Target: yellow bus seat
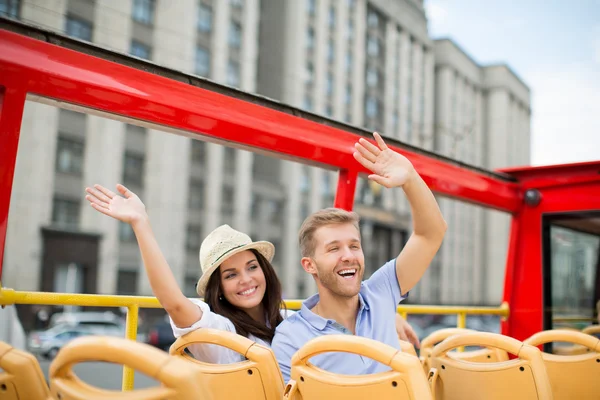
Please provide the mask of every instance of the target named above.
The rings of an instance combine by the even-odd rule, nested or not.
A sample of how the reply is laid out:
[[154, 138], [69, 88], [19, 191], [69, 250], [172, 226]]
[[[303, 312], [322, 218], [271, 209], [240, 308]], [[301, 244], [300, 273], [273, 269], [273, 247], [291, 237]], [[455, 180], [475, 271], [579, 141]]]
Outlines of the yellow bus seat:
[[589, 335], [596, 335], [600, 334], [600, 325], [590, 325], [583, 329], [582, 332]]
[[523, 342], [529, 345], [538, 346], [548, 343], [560, 341], [576, 344], [589, 350], [585, 354], [571, 355], [559, 355], [542, 352], [542, 356], [550, 379], [555, 400], [570, 399], [578, 399], [583, 400], [600, 398], [600, 339], [584, 333], [567, 330], [557, 330], [540, 331]]
[[37, 360], [33, 355], [15, 348], [4, 342], [0, 342], [0, 400], [46, 400], [51, 399], [50, 392], [45, 380], [44, 375]]
[[[400, 400], [409, 399], [428, 400], [432, 399], [426, 377], [423, 373], [419, 359], [414, 356], [380, 342], [362, 337], [350, 335], [325, 335], [311, 340], [299, 349], [293, 356], [291, 362], [291, 378], [286, 388], [284, 399], [294, 400], [331, 399], [342, 399], [347, 400], [371, 398], [382, 399], [395, 399]], [[334, 373], [317, 368], [308, 361], [311, 357], [328, 352], [344, 352], [356, 354], [375, 360], [390, 367], [391, 371], [360, 376], [339, 374]]]
[[417, 353], [412, 343], [399, 339], [400, 345], [400, 349], [405, 353], [418, 357]]
[[[431, 352], [434, 346], [449, 337], [470, 332], [478, 332], [470, 329], [458, 328], [446, 328], [434, 332], [424, 339], [421, 343], [421, 348], [420, 357], [425, 373], [428, 373], [431, 367], [429, 360], [431, 356]], [[447, 356], [452, 358], [459, 359], [466, 361], [477, 362], [492, 362], [505, 361], [509, 359], [508, 354], [503, 350], [495, 348], [484, 348], [480, 349], [460, 352], [454, 351], [448, 353]]]
[[[552, 400], [552, 390], [542, 357], [541, 352], [538, 348], [524, 343], [513, 338], [494, 333], [480, 332], [470, 332], [449, 337], [434, 347], [431, 354], [430, 362], [432, 367], [429, 373], [430, 386], [435, 400], [473, 400], [477, 399], [496, 400], [505, 399], [518, 400], [525, 399], [530, 400], [535, 399]], [[451, 350], [463, 346], [479, 346], [491, 348], [498, 348], [516, 356], [516, 359], [491, 363], [478, 363], [447, 357], [447, 353]]]
[[[274, 354], [272, 350], [240, 335], [230, 332], [203, 328], [189, 333], [177, 339], [170, 348], [170, 354], [189, 363], [195, 364], [198, 368], [199, 374], [194, 378], [210, 392], [210, 398], [220, 399], [233, 398], [276, 400], [280, 400], [283, 395], [284, 385], [283, 378]], [[185, 349], [192, 344], [207, 344], [220, 345], [235, 351], [244, 356], [247, 360], [232, 364], [210, 364], [195, 359], [186, 353]]]
[[[49, 376], [51, 392], [55, 399], [68, 400], [105, 400], [121, 399], [144, 400], [184, 400], [196, 398], [208, 398], [207, 393], [196, 379], [197, 372], [194, 366], [180, 359], [171, 356], [160, 350], [149, 345], [122, 338], [97, 336], [87, 336], [74, 339], [62, 348], [50, 366]], [[108, 390], [92, 386], [80, 380], [71, 369], [78, 363], [98, 361], [126, 365], [160, 382], [162, 386], [126, 391], [120, 391]]]

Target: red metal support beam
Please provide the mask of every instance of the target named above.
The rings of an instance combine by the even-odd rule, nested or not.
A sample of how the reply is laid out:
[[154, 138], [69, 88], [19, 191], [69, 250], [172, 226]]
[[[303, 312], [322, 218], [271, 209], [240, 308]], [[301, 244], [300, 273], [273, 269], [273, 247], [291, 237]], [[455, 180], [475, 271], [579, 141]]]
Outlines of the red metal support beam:
[[344, 169], [339, 171], [339, 175], [336, 195], [334, 203], [334, 207], [341, 208], [349, 211], [353, 209], [354, 203], [354, 198], [355, 194], [358, 175], [355, 170], [350, 170]]
[[[340, 169], [355, 169], [360, 173], [369, 173], [353, 159], [354, 144], [359, 136], [352, 133], [249, 102], [129, 67], [96, 57], [0, 29], [0, 83], [17, 82], [24, 84], [29, 93], [106, 112], [210, 137], [226, 142], [233, 142], [251, 149], [267, 151], [300, 161], [311, 162]], [[519, 209], [521, 196], [517, 184], [400, 148], [392, 147], [409, 158], [419, 173], [433, 190], [443, 195], [509, 212], [514, 212]]]
[[17, 86], [12, 85], [8, 87], [4, 86], [0, 86], [0, 190], [0, 282], [2, 277], [5, 244], [7, 231], [10, 200], [17, 153], [20, 130], [26, 96], [26, 93]]

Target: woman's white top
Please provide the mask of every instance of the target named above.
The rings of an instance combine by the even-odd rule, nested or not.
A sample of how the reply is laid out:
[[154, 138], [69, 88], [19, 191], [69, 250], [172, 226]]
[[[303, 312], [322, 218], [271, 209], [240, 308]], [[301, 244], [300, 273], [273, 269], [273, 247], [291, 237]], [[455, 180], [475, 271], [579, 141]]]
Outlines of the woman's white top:
[[[217, 329], [236, 333], [233, 323], [227, 318], [211, 311], [209, 306], [201, 300], [192, 298], [190, 300], [200, 308], [202, 312], [202, 318], [189, 327], [181, 328], [176, 326], [171, 318], [169, 320], [175, 337], [177, 338], [198, 329], [205, 328]], [[245, 360], [244, 356], [234, 351], [218, 345], [210, 344], [195, 344], [188, 347], [188, 349], [196, 359], [207, 363], [220, 364], [236, 363]], [[272, 345], [262, 340], [251, 335], [247, 338], [263, 346], [269, 347]], [[294, 311], [287, 311], [282, 309], [281, 312], [284, 319], [292, 315]]]

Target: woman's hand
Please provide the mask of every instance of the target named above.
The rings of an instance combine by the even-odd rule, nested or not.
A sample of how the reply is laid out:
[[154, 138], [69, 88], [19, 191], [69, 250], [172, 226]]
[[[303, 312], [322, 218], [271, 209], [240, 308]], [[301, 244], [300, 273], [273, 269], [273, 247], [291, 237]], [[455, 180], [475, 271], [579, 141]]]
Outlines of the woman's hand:
[[102, 213], [123, 222], [133, 225], [142, 221], [147, 221], [148, 217], [144, 205], [137, 195], [136, 195], [121, 184], [117, 184], [117, 191], [125, 197], [119, 195], [102, 186], [97, 184], [92, 188], [86, 187], [87, 194], [85, 198], [88, 200], [93, 208]]

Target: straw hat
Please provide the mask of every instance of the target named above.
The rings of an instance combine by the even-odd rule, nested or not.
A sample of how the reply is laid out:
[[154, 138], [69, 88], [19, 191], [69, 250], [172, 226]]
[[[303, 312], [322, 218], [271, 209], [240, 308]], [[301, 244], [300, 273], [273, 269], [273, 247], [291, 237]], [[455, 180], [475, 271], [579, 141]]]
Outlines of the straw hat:
[[228, 225], [222, 225], [210, 233], [203, 241], [200, 248], [199, 257], [202, 275], [197, 284], [196, 290], [199, 296], [203, 296], [208, 282], [213, 272], [227, 259], [235, 254], [243, 251], [252, 249], [256, 250], [266, 258], [271, 263], [275, 252], [274, 244], [264, 241], [253, 242], [249, 236], [232, 228]]

